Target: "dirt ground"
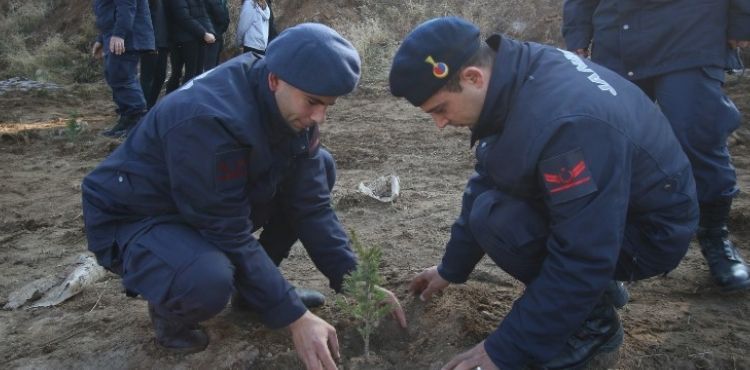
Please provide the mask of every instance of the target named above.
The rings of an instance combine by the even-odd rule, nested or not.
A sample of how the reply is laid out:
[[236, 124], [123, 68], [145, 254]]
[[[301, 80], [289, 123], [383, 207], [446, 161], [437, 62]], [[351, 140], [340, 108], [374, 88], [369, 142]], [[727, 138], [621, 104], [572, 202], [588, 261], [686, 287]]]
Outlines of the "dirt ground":
[[[474, 345], [494, 329], [524, 288], [484, 258], [467, 285], [450, 287], [443, 295], [426, 304], [407, 296], [406, 285], [415, 272], [439, 262], [452, 223], [459, 211], [462, 190], [474, 162], [467, 131], [453, 129], [437, 130], [425, 115], [408, 105], [385, 95], [382, 87], [364, 86], [354, 96], [338, 101], [323, 131], [323, 141], [336, 158], [339, 170], [334, 195], [336, 209], [345, 227], [355, 229], [363, 242], [380, 245], [385, 253], [381, 269], [389, 288], [397, 292], [408, 314], [409, 328], [401, 331], [392, 320], [384, 320], [371, 344], [378, 361], [364, 365], [357, 361], [363, 345], [350, 320], [332, 302], [336, 297], [298, 244], [282, 266], [283, 272], [294, 284], [324, 290], [330, 302], [314, 312], [333, 324], [339, 332], [344, 369], [437, 369], [453, 355]], [[39, 277], [61, 275], [79, 253], [86, 251], [80, 204], [80, 179], [119, 144], [96, 135], [115, 119], [106, 86], [96, 85], [51, 93], [11, 93], [0, 96], [0, 297], [0, 307], [14, 290]], [[300, 367], [287, 332], [265, 329], [254, 316], [227, 310], [204, 324], [212, 340], [205, 352], [177, 357], [156, 347], [144, 300], [124, 296], [118, 276], [109, 275], [77, 296], [53, 308], [0, 311], [0, 368], [213, 368], [294, 369]], [[626, 335], [616, 369], [750, 369], [750, 293], [720, 294], [714, 287], [697, 246], [693, 245], [679, 268], [667, 276], [631, 284], [632, 301], [621, 311]], [[393, 204], [381, 204], [356, 192], [357, 183], [392, 173], [401, 177], [401, 197]], [[744, 255], [750, 257], [750, 197], [741, 194], [732, 215], [732, 229]], [[731, 140], [742, 187], [747, 189], [750, 178], [750, 151], [744, 130]], [[750, 112], [750, 77], [730, 84], [729, 91], [744, 113]], [[76, 117], [83, 123], [84, 131], [75, 137], [65, 135], [66, 124]]]

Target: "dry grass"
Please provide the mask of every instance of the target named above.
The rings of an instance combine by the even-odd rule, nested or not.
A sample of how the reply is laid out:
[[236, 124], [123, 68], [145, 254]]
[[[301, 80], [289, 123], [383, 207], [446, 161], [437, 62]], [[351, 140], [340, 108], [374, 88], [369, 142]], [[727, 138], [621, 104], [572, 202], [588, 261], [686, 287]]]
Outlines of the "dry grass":
[[[371, 83], [386, 83], [391, 58], [404, 36], [419, 23], [434, 17], [454, 15], [463, 17], [479, 25], [484, 34], [503, 32], [519, 39], [560, 44], [561, 5], [559, 0], [487, 0], [471, 1], [449, 0], [420, 1], [412, 0], [334, 0], [322, 1], [300, 0], [275, 0], [273, 4], [278, 30], [298, 23], [311, 21], [324, 23], [333, 27], [350, 40], [360, 52], [363, 62], [363, 81]], [[0, 78], [19, 76], [45, 81], [68, 82], [89, 82], [101, 79], [101, 67], [88, 57], [88, 48], [95, 35], [90, 2], [73, 2], [62, 0], [6, 0], [0, 7], [0, 51]], [[228, 0], [232, 22], [225, 36], [225, 57], [238, 54], [234, 41], [241, 0]], [[59, 19], [71, 19], [67, 24]]]
[[[65, 6], [65, 1], [17, 0], [9, 0], [3, 6], [0, 15], [0, 34], [4, 35], [0, 40], [0, 78], [20, 76], [41, 81], [70, 82], [92, 82], [101, 77], [100, 69], [88, 55], [89, 42], [94, 38], [92, 18], [89, 6], [83, 7], [89, 12], [80, 14], [66, 14], [62, 10]], [[70, 17], [77, 26], [71, 28], [69, 24], [59, 20], [60, 17]]]
[[325, 2], [298, 0], [276, 0], [274, 4], [278, 22], [281, 27], [307, 21], [315, 21], [330, 25], [352, 42], [359, 51], [363, 61], [363, 81], [373, 83], [386, 83], [391, 59], [404, 36], [417, 25], [431, 18], [445, 16], [458, 16], [470, 20], [479, 26], [484, 35], [501, 32], [519, 39], [561, 45], [560, 25], [561, 19], [561, 2], [557, 0], [491, 0], [471, 1], [449, 0], [422, 1], [408, 0], [333, 0]]

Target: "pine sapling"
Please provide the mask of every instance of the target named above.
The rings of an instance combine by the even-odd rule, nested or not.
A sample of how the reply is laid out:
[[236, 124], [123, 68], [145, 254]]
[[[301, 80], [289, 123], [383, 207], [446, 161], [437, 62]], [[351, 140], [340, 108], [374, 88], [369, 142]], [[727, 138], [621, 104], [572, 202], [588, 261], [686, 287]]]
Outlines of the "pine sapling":
[[378, 287], [383, 282], [378, 270], [382, 254], [381, 248], [374, 246], [365, 246], [361, 244], [354, 231], [350, 230], [353, 247], [358, 256], [359, 262], [356, 270], [345, 277], [343, 284], [343, 291], [349, 299], [345, 301], [340, 300], [339, 305], [355, 319], [359, 325], [357, 329], [364, 341], [364, 359], [369, 359], [370, 353], [369, 346], [370, 336], [379, 323], [380, 319], [388, 313], [391, 309], [390, 305], [384, 304], [387, 295]]

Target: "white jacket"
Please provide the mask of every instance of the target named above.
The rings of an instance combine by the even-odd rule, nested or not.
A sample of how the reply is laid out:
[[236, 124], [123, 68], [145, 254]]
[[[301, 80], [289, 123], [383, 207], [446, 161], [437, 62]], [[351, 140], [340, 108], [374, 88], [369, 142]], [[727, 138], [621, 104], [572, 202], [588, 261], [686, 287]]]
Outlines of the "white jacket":
[[265, 50], [268, 42], [269, 33], [270, 5], [267, 5], [265, 9], [261, 9], [259, 5], [253, 0], [245, 0], [243, 3], [237, 29], [236, 38], [236, 45], [239, 47], [245, 46], [259, 50]]

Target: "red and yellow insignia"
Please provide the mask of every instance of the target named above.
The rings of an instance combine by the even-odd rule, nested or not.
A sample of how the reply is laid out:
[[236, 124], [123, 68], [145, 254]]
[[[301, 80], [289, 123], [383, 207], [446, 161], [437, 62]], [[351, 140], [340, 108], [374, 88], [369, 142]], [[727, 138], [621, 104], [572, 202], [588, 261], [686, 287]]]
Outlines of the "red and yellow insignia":
[[435, 62], [432, 56], [428, 56], [424, 61], [432, 66], [432, 71], [434, 76], [441, 79], [447, 77], [448, 73], [449, 73], [449, 69], [448, 65], [442, 62]]
[[542, 161], [539, 164], [540, 176], [552, 204], [557, 204], [569, 201], [583, 197], [597, 191], [597, 186], [590, 170], [589, 164], [583, 156], [583, 152], [579, 147], [573, 150]]

